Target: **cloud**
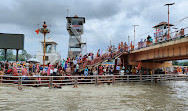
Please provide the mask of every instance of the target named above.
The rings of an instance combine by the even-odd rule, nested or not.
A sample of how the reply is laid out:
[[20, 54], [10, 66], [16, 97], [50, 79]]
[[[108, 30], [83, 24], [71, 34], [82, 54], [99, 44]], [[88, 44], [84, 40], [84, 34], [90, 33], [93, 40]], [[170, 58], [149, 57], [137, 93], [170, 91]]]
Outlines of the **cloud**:
[[[43, 39], [43, 34], [36, 35], [35, 31], [38, 27], [38, 23], [41, 28], [44, 20], [47, 22], [48, 27], [51, 31], [51, 33], [47, 35], [47, 37], [51, 36], [58, 44], [57, 50], [61, 52], [62, 58], [66, 58], [68, 49], [68, 43], [69, 37], [68, 33], [66, 29], [66, 23], [67, 9], [69, 9], [69, 16], [79, 15], [86, 18], [86, 22], [84, 25], [84, 33], [82, 36], [87, 39], [87, 46], [88, 52], [92, 51], [94, 52], [99, 49], [103, 49], [107, 48], [111, 40], [113, 44], [117, 46], [118, 43], [122, 41], [124, 42], [128, 40], [128, 36], [130, 36], [130, 40], [133, 40], [133, 25], [138, 23], [139, 27], [136, 27], [136, 41], [146, 38], [149, 33], [152, 37], [154, 32], [151, 32], [142, 36], [138, 36], [151, 30], [153, 26], [163, 21], [167, 21], [167, 7], [163, 5], [168, 2], [165, 0], [102, 0], [36, 0], [38, 1], [30, 0], [21, 0], [17, 1], [11, 0], [1, 0], [0, 3], [0, 25], [1, 33], [21, 33], [25, 34], [25, 49], [33, 55], [37, 53], [37, 51], [42, 49], [40, 43]], [[176, 4], [170, 8], [170, 18], [171, 24], [185, 17], [188, 10], [187, 5], [188, 1], [184, 0], [173, 0], [170, 2], [175, 2]], [[178, 26], [179, 27], [183, 26], [185, 27], [188, 22], [187, 20], [183, 20]]]

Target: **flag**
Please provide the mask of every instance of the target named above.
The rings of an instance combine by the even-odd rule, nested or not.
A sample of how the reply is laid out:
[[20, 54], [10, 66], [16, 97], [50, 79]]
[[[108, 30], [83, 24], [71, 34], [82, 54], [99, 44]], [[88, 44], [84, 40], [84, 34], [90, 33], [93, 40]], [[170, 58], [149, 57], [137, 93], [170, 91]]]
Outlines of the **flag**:
[[137, 69], [141, 69], [141, 61], [140, 61]]
[[38, 34], [39, 33], [39, 29], [34, 31], [37, 33]]

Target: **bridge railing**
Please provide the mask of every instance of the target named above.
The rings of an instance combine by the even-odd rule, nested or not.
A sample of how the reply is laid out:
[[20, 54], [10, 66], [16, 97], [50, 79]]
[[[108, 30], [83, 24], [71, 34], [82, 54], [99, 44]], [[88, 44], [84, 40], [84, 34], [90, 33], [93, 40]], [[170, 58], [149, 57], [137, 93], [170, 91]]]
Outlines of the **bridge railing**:
[[109, 59], [115, 58], [116, 57], [122, 53], [128, 51], [128, 48], [130, 47], [126, 46], [122, 46], [120, 50], [110, 52], [106, 53], [100, 55], [100, 57], [96, 57], [92, 60], [86, 60], [83, 65], [85, 66], [90, 65], [96, 65], [103, 62], [104, 61], [108, 60]]
[[129, 51], [134, 50], [139, 50], [139, 49], [151, 46], [158, 44], [167, 42], [177, 40], [183, 38], [188, 37], [188, 27], [185, 28], [180, 29], [182, 30], [177, 30], [173, 32], [172, 31], [169, 35], [170, 37], [168, 40], [168, 35], [162, 36], [156, 38], [155, 37], [151, 43], [151, 41], [139, 42], [133, 46], [132, 45], [132, 49], [130, 45], [129, 50]]

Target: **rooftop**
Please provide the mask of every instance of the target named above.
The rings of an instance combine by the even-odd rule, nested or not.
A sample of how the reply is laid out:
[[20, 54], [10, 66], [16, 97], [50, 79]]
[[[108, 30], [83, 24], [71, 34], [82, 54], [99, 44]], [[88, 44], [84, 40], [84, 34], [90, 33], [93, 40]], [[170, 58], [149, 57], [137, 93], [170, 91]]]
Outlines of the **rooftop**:
[[[162, 22], [157, 25], [152, 28], [156, 28], [163, 25], [168, 26], [168, 23], [166, 22]], [[169, 26], [175, 26], [173, 24], [169, 24]]]
[[[55, 43], [57, 46], [57, 43], [53, 40], [52, 39], [50, 36], [49, 38], [45, 40], [45, 43]], [[44, 41], [40, 42], [43, 43], [44, 43]]]

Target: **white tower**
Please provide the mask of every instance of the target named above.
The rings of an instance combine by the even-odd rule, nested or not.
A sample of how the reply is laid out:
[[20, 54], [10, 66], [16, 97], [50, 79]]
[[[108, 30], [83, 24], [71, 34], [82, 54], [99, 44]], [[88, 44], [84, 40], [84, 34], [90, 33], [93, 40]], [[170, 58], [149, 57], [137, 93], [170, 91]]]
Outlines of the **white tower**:
[[81, 37], [81, 34], [83, 34], [83, 25], [85, 22], [85, 17], [79, 17], [76, 15], [73, 17], [66, 17], [67, 21], [67, 30], [69, 33], [69, 42], [68, 53], [68, 57], [74, 57], [80, 54], [83, 56], [84, 55], [87, 53], [86, 42], [83, 41]]
[[[46, 43], [46, 50], [45, 59], [45, 63], [51, 62], [49, 63], [53, 64], [57, 62], [60, 61], [61, 61], [61, 56], [60, 55], [56, 50], [57, 43], [50, 38], [52, 37], [50, 37], [46, 40], [45, 45]], [[42, 65], [43, 61], [43, 53], [42, 52], [38, 52], [36, 56], [37, 59]], [[44, 42], [40, 42], [42, 43], [42, 48], [44, 43]]]

